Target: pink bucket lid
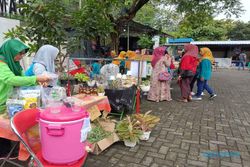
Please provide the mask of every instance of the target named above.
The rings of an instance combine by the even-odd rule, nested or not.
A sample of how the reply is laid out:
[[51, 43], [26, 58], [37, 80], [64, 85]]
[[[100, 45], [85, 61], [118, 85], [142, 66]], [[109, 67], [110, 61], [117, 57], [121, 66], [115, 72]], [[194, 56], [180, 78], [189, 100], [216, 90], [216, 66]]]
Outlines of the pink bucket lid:
[[[57, 107], [49, 107], [44, 110], [40, 113], [40, 119], [53, 122], [62, 122], [73, 121], [89, 117], [89, 113], [85, 109], [81, 107], [77, 107], [76, 109], [72, 108], [68, 108], [65, 106], [59, 106]], [[78, 111], [73, 111], [76, 110]]]

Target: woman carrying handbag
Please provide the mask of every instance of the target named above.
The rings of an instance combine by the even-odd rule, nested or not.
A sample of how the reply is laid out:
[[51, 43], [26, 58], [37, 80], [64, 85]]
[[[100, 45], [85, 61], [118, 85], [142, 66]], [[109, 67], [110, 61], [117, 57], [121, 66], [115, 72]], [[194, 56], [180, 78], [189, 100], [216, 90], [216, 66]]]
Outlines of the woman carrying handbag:
[[168, 73], [168, 69], [170, 66], [171, 62], [171, 58], [168, 54], [167, 49], [166, 47], [156, 47], [153, 53], [153, 58], [151, 64], [153, 68], [153, 72], [152, 72], [150, 84], [150, 88], [147, 99], [153, 101], [157, 102], [166, 100], [167, 101], [171, 101], [170, 87], [171, 77], [170, 73]]

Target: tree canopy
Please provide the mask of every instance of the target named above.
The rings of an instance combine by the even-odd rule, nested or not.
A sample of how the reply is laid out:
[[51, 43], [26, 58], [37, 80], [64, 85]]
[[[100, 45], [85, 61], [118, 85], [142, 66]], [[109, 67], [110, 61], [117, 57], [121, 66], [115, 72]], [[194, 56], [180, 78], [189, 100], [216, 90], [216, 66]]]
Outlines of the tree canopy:
[[[219, 13], [224, 13], [228, 15], [232, 15], [239, 16], [242, 11], [240, 0], [104, 0], [100, 1], [92, 0], [62, 0], [28, 0], [26, 5], [20, 7], [24, 9], [26, 26], [25, 29], [25, 34], [32, 42], [36, 41], [39, 46], [45, 43], [55, 44], [57, 46], [66, 41], [70, 41], [72, 37], [79, 40], [80, 38], [89, 39], [93, 39], [99, 37], [105, 38], [110, 37], [112, 43], [111, 45], [113, 49], [118, 50], [119, 40], [118, 40], [123, 30], [124, 25], [127, 25], [132, 19], [161, 30], [165, 32], [171, 32], [177, 37], [192, 37], [199, 40], [206, 39], [212, 40], [217, 39], [225, 39], [228, 35], [231, 38], [239, 38], [241, 33], [235, 35], [226, 31], [223, 26], [214, 21], [214, 16]], [[65, 30], [66, 27], [71, 27], [76, 33], [72, 36], [67, 36]], [[248, 32], [248, 28], [245, 28], [243, 33]], [[247, 38], [247, 36], [241, 35], [242, 38]], [[241, 24], [237, 24], [240, 26], [245, 26]]]

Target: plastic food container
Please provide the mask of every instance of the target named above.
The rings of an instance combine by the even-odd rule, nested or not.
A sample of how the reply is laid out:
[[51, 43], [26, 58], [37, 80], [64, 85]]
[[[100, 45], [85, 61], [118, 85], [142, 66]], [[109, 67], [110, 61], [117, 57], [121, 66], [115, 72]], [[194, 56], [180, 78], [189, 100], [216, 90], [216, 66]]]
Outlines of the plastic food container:
[[[44, 110], [40, 115], [39, 122], [40, 130], [40, 134], [43, 158], [47, 161], [51, 163], [58, 164], [71, 164], [75, 162], [84, 156], [86, 152], [85, 150], [86, 130], [90, 125], [88, 124], [89, 120], [89, 115], [87, 111], [82, 108], [77, 112], [73, 111], [72, 108], [68, 108], [65, 106], [58, 106], [57, 109], [54, 105], [53, 107], [49, 107]], [[83, 129], [85, 130], [84, 132], [85, 134], [83, 141], [82, 138]], [[56, 109], [56, 112], [52, 111]]]

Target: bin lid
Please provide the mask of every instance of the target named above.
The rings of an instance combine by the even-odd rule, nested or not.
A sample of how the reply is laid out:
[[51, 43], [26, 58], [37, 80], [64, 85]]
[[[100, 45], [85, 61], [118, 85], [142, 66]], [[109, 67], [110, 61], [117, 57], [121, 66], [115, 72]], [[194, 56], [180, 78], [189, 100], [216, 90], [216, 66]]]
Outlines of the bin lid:
[[82, 107], [73, 108], [69, 108], [65, 106], [58, 106], [54, 107], [49, 107], [43, 110], [40, 114], [40, 119], [53, 122], [64, 122], [73, 121], [89, 117], [89, 113]]

